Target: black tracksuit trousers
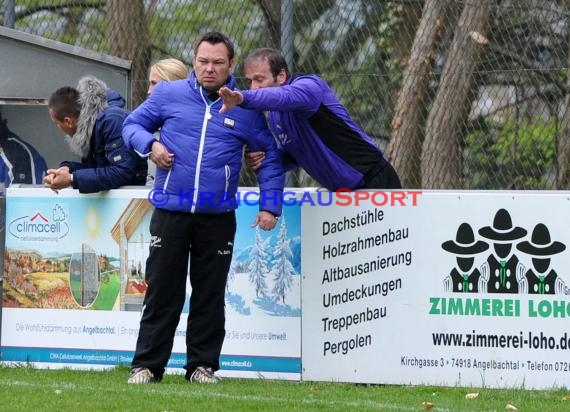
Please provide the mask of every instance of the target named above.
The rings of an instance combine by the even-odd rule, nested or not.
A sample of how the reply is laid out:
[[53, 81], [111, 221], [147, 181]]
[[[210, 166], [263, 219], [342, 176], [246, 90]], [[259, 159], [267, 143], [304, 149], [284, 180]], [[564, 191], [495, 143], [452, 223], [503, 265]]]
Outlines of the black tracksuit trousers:
[[225, 335], [225, 289], [233, 252], [233, 245], [236, 228], [235, 212], [213, 215], [172, 212], [156, 208], [153, 213], [150, 225], [151, 242], [146, 267], [146, 279], [148, 287], [145, 297], [135, 355], [132, 362], [132, 368], [143, 367], [149, 368], [157, 379], [161, 379], [172, 351], [175, 333], [185, 301], [186, 281], [189, 263], [190, 284], [192, 288], [186, 334], [187, 357], [186, 378], [199, 366], [211, 367], [214, 371], [219, 369], [219, 358]]

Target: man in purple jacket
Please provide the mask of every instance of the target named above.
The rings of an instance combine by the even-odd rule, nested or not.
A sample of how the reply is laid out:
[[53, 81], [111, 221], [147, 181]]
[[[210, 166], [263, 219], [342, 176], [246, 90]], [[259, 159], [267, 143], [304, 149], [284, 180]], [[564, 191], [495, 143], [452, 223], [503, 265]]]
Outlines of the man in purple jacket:
[[[269, 125], [283, 154], [283, 163], [287, 171], [300, 166], [323, 186], [332, 191], [340, 189], [397, 189], [402, 187], [396, 172], [384, 155], [374, 142], [352, 119], [331, 88], [323, 79], [316, 75], [291, 76], [284, 57], [278, 50], [264, 48], [253, 51], [244, 62], [244, 75], [249, 81], [251, 90], [243, 91], [232, 90], [223, 86], [219, 92], [224, 101], [221, 114], [237, 105], [243, 108], [269, 111]], [[255, 169], [263, 159], [263, 154], [256, 152], [250, 154], [249, 164]]]

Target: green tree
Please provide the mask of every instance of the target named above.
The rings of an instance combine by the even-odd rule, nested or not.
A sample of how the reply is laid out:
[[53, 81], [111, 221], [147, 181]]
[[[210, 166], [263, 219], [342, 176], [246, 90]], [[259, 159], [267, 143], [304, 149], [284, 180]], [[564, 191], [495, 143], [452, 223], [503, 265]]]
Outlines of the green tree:
[[424, 140], [421, 160], [422, 180], [422, 187], [430, 189], [458, 189], [462, 187], [462, 137], [475, 89], [475, 78], [474, 73], [480, 62], [489, 29], [493, 11], [492, 4], [493, 0], [482, 0], [476, 4], [469, 2], [465, 3], [461, 16], [457, 25], [452, 43], [444, 67], [436, 97], [430, 110], [426, 126], [426, 135]]
[[430, 74], [433, 69], [433, 63], [444, 23], [444, 16], [449, 6], [449, 0], [426, 0], [421, 19], [407, 64], [396, 104], [394, 116], [392, 120], [392, 136], [388, 152], [393, 165], [398, 172], [403, 186], [409, 188], [418, 188], [422, 185], [420, 162], [422, 150], [424, 124], [428, 108]]
[[551, 173], [554, 173], [555, 153], [555, 141], [561, 126], [557, 118], [552, 118], [545, 122], [542, 118], [536, 118], [527, 123], [517, 122], [513, 120], [509, 120], [499, 125], [492, 125], [492, 120], [487, 120], [489, 127], [485, 130], [481, 130], [468, 134], [466, 138], [466, 158], [464, 175], [466, 188], [489, 189], [540, 189], [546, 187]]

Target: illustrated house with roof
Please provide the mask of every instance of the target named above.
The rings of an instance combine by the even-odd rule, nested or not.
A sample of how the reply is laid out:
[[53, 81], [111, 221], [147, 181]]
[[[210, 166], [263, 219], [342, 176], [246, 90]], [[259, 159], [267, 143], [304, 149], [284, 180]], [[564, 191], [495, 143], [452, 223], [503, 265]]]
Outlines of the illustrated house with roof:
[[144, 271], [150, 240], [149, 226], [153, 208], [148, 199], [132, 199], [111, 229], [111, 236], [118, 245], [120, 254], [120, 273], [121, 277], [120, 288], [120, 311], [140, 311], [142, 308], [146, 286]]

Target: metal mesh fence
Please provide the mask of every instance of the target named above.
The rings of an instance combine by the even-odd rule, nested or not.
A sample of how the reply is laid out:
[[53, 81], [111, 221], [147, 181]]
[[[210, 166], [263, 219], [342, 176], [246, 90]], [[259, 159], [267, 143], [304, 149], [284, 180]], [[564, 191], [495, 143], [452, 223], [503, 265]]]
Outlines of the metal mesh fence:
[[[142, 0], [72, 1], [4, 0], [3, 24], [34, 34], [133, 60], [133, 103], [139, 104], [146, 96], [148, 68], [152, 61], [165, 57], [177, 57], [191, 66], [194, 40], [206, 30], [221, 30], [235, 41], [237, 57], [236, 76], [242, 75], [240, 62], [254, 47], [276, 47], [284, 51], [293, 73], [317, 73], [330, 83], [357, 123], [380, 144], [398, 171], [406, 188], [460, 189], [570, 189], [570, 76], [568, 72], [570, 29], [569, 0], [185, 0]], [[296, 173], [289, 184], [303, 186], [314, 183], [302, 173]]]

